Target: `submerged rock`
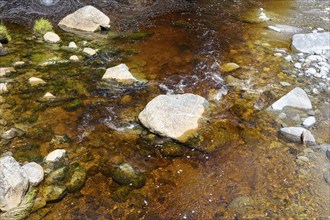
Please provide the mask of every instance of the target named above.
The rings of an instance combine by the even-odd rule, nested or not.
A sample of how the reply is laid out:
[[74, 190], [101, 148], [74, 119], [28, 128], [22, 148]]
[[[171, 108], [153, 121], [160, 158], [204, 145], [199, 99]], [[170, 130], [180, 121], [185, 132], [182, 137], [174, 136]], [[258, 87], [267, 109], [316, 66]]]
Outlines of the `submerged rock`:
[[53, 43], [58, 43], [62, 40], [60, 38], [56, 33], [52, 32], [47, 32], [43, 37], [43, 38], [46, 42]]
[[71, 164], [71, 165], [68, 172], [69, 178], [69, 179], [66, 183], [66, 185], [68, 192], [73, 193], [78, 191], [83, 188], [84, 185], [86, 181], [87, 175], [87, 173], [85, 169], [77, 163], [73, 163], [75, 164]]
[[312, 109], [312, 105], [311, 102], [306, 93], [304, 90], [298, 87], [288, 93], [277, 101], [271, 105], [271, 109], [274, 110], [283, 110], [283, 108], [287, 106], [303, 109]]
[[143, 125], [149, 129], [152, 132], [175, 139], [179, 141], [184, 142], [191, 136], [198, 127], [198, 123], [199, 119], [201, 119], [206, 107], [208, 104], [207, 100], [200, 96], [188, 93], [187, 94], [171, 95], [160, 95], [155, 98], [148, 103], [144, 109], [139, 115], [139, 119]]
[[220, 66], [220, 70], [225, 73], [228, 73], [236, 70], [240, 68], [240, 66], [238, 64], [234, 63], [226, 63]]
[[44, 159], [44, 169], [45, 173], [49, 173], [58, 168], [64, 166], [66, 161], [67, 155], [66, 151], [63, 149], [56, 149], [47, 155]]
[[68, 15], [61, 20], [58, 25], [61, 27], [74, 29], [84, 31], [90, 32], [94, 32], [100, 30], [103, 28], [109, 29], [110, 27], [110, 20], [108, 16], [107, 16], [102, 12], [96, 8], [92, 6], [89, 5], [79, 9], [73, 13]]
[[246, 11], [245, 13], [240, 16], [240, 20], [241, 20], [248, 23], [260, 23], [271, 20], [267, 16], [264, 9], [262, 8], [257, 8], [259, 9], [254, 9]]
[[248, 211], [253, 209], [254, 203], [252, 199], [250, 197], [246, 196], [241, 196], [234, 199], [229, 203], [228, 208], [232, 211], [236, 213], [243, 214], [244, 214]]
[[24, 136], [24, 131], [21, 130], [16, 128], [10, 128], [12, 129], [5, 131], [6, 132], [2, 133], [1, 138], [7, 140], [13, 139], [13, 138], [22, 136], [23, 134]]
[[32, 186], [37, 186], [44, 178], [44, 172], [42, 166], [34, 162], [30, 162], [22, 166], [22, 168], [26, 174], [28, 178], [29, 182]]
[[296, 50], [300, 52], [312, 54], [315, 53], [321, 53], [325, 54], [330, 51], [330, 32], [326, 32], [322, 33], [315, 33], [301, 34], [297, 34], [292, 37], [292, 49]]
[[121, 185], [126, 185], [136, 189], [141, 188], [145, 185], [146, 180], [145, 175], [135, 168], [134, 168], [129, 164], [125, 163], [120, 165], [114, 170], [113, 175], [112, 177], [114, 181]]
[[25, 173], [22, 169], [19, 164], [12, 156], [7, 156], [0, 158], [0, 211], [8, 211], [13, 208], [17, 207], [21, 202], [28, 188], [28, 178]]
[[42, 187], [41, 192], [43, 196], [47, 202], [52, 201], [56, 201], [62, 199], [66, 194], [66, 188], [65, 186], [57, 185], [48, 185], [50, 186], [46, 186]]
[[280, 129], [280, 133], [284, 136], [289, 140], [295, 142], [301, 143], [305, 143], [308, 145], [314, 145], [316, 144], [315, 139], [311, 132], [304, 128], [300, 127], [286, 127]]
[[119, 82], [129, 83], [130, 82], [138, 81], [131, 73], [129, 70], [129, 68], [124, 64], [119, 64], [119, 65], [109, 68], [106, 71], [102, 78], [102, 80], [115, 80]]

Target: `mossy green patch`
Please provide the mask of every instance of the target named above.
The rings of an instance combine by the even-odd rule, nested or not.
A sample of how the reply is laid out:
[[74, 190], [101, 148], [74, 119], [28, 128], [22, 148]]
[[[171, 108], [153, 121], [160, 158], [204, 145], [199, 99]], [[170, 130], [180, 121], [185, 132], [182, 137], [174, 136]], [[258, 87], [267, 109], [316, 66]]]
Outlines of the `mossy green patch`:
[[36, 20], [34, 24], [33, 30], [36, 35], [40, 37], [41, 36], [42, 36], [48, 32], [53, 31], [53, 25], [46, 19], [43, 18]]
[[83, 106], [83, 104], [82, 100], [78, 99], [75, 99], [69, 103], [65, 106], [64, 107], [65, 110], [68, 111], [74, 111]]
[[1, 24], [0, 25], [0, 43], [6, 44], [7, 43], [10, 41], [11, 41], [11, 36], [10, 36], [8, 31], [6, 27], [7, 26], [5, 26]]

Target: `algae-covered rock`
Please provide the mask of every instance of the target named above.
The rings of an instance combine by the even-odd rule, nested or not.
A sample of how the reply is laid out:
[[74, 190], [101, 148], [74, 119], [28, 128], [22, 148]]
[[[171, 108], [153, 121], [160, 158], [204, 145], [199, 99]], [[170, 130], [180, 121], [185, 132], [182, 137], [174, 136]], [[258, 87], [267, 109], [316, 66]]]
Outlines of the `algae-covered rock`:
[[66, 187], [61, 185], [50, 185], [48, 186], [44, 186], [41, 188], [41, 192], [43, 196], [47, 202], [53, 201], [57, 201], [65, 197], [67, 190], [66, 192]]
[[180, 157], [184, 156], [185, 152], [185, 151], [184, 147], [178, 144], [174, 143], [165, 143], [161, 148], [160, 150], [161, 154], [165, 157]]
[[66, 185], [68, 192], [73, 193], [79, 191], [84, 185], [86, 181], [87, 175], [86, 170], [81, 166], [77, 163], [73, 163], [75, 164], [71, 164], [68, 173], [68, 180], [65, 185]]
[[129, 186], [133, 188], [141, 188], [145, 185], [146, 179], [145, 175], [138, 170], [139, 169], [134, 168], [130, 165], [126, 163], [120, 165], [115, 169], [112, 177], [114, 181], [121, 185], [125, 185]]
[[240, 68], [240, 66], [238, 64], [234, 63], [226, 63], [220, 66], [220, 70], [225, 73], [233, 72], [234, 71]]
[[232, 200], [228, 206], [229, 209], [234, 212], [239, 214], [243, 214], [247, 212], [248, 211], [253, 210], [254, 206], [253, 208], [254, 203], [252, 199], [250, 197], [246, 196], [241, 196]]
[[120, 186], [120, 187], [113, 192], [112, 192], [110, 196], [112, 200], [113, 199], [116, 202], [125, 202], [127, 200], [129, 193], [133, 190], [128, 186]]

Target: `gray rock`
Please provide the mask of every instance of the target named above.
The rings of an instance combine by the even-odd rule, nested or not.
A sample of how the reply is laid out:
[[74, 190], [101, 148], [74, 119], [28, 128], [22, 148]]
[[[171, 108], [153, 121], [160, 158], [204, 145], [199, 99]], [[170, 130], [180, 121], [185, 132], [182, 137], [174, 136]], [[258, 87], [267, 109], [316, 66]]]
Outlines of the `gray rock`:
[[330, 39], [330, 32], [326, 32], [322, 33], [315, 33], [301, 34], [297, 34], [292, 37], [292, 48], [300, 52], [312, 54], [315, 53], [327, 53], [327, 51], [330, 51], [330, 43], [329, 45]]
[[34, 162], [30, 162], [22, 166], [22, 168], [26, 174], [28, 178], [29, 182], [32, 186], [37, 186], [44, 178], [44, 172], [42, 166]]
[[71, 55], [69, 59], [74, 62], [78, 62], [79, 60], [78, 56], [74, 55], [72, 55], [72, 57]]
[[288, 93], [277, 101], [271, 105], [271, 109], [274, 110], [282, 110], [284, 107], [289, 106], [302, 109], [312, 109], [312, 105], [311, 102], [306, 93], [304, 90], [298, 87]]
[[303, 126], [307, 128], [311, 127], [312, 126], [316, 123], [316, 121], [315, 117], [311, 116], [307, 118], [306, 118], [303, 123]]
[[131, 82], [138, 81], [131, 73], [129, 70], [129, 68], [124, 64], [120, 64], [114, 67], [108, 68], [102, 78], [102, 80], [112, 80], [112, 79], [117, 81], [127, 83]]
[[28, 179], [25, 173], [21, 168], [18, 162], [11, 156], [1, 157], [0, 160], [0, 210], [7, 211], [18, 206], [21, 202], [28, 188]]
[[57, 149], [51, 152], [44, 158], [44, 162], [56, 162], [65, 158], [66, 156], [66, 150], [62, 149]]
[[314, 145], [316, 144], [314, 136], [311, 133], [311, 132], [304, 128], [300, 127], [286, 127], [280, 129], [280, 133], [284, 136], [289, 140], [295, 142], [301, 143], [302, 142], [307, 144], [308, 145]]
[[7, 83], [0, 83], [0, 95], [5, 94], [9, 92], [7, 85]]
[[94, 32], [101, 29], [102, 28], [110, 28], [110, 21], [109, 17], [104, 14], [104, 13], [92, 6], [89, 5], [79, 9], [73, 13], [68, 15], [62, 19], [59, 23], [59, 27], [69, 28], [78, 30], [90, 32]]
[[287, 82], [280, 82], [280, 85], [284, 87], [288, 87], [292, 85], [291, 84]]
[[1, 68], [0, 69], [0, 77], [6, 76], [7, 75], [12, 72], [15, 72], [15, 69], [12, 67], [3, 67]]
[[77, 49], [78, 48], [75, 42], [74, 43], [73, 41], [69, 43], [68, 48], [75, 49]]
[[301, 63], [295, 63], [294, 66], [295, 68], [299, 69], [303, 68], [302, 67]]
[[[285, 33], [291, 33], [291, 34], [295, 33], [299, 33], [303, 31], [302, 29], [297, 27], [286, 25], [278, 24], [276, 24], [272, 26], [267, 27], [275, 31]], [[273, 27], [273, 29], [271, 28], [269, 27]]]
[[35, 77], [31, 77], [30, 79], [29, 77], [29, 81], [30, 85], [35, 86], [36, 85], [45, 84], [47, 83], [43, 80], [39, 78]]
[[84, 185], [86, 181], [87, 175], [87, 173], [85, 169], [77, 163], [73, 163], [75, 164], [71, 164], [68, 173], [69, 179], [66, 183], [66, 185], [68, 192], [73, 193], [78, 191], [83, 188]]
[[179, 141], [184, 142], [188, 139], [191, 134], [193, 134], [198, 127], [198, 123], [199, 119], [201, 119], [206, 107], [209, 103], [202, 97], [197, 95], [186, 93], [188, 94], [172, 95], [160, 95], [155, 98], [148, 103], [144, 109], [139, 115], [139, 119], [145, 127], [146, 127], [151, 131], [159, 134], [165, 136], [175, 139]]
[[329, 184], [330, 186], [330, 170], [326, 170], [328, 171], [325, 171], [323, 175], [325, 182]]
[[7, 54], [7, 52], [5, 48], [3, 47], [1, 43], [0, 44], [0, 56], [3, 56]]
[[52, 32], [47, 32], [43, 37], [43, 38], [46, 42], [53, 43], [58, 43], [62, 40], [60, 38], [56, 33]]

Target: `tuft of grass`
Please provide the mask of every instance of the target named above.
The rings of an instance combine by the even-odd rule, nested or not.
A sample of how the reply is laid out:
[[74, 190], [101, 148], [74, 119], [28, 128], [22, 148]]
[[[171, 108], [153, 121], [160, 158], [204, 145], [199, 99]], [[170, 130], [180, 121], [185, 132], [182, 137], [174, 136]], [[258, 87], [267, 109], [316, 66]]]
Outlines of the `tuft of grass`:
[[36, 35], [38, 36], [42, 36], [48, 32], [53, 31], [53, 26], [50, 21], [46, 20], [48, 19], [41, 18], [41, 19], [36, 20], [34, 24], [33, 30]]
[[0, 24], [0, 41], [3, 43], [7, 43], [11, 40], [11, 36], [10, 36], [8, 31], [6, 27], [7, 26], [5, 26], [2, 24]]

